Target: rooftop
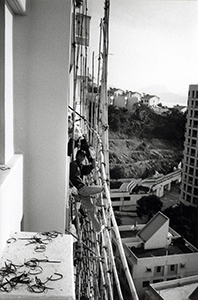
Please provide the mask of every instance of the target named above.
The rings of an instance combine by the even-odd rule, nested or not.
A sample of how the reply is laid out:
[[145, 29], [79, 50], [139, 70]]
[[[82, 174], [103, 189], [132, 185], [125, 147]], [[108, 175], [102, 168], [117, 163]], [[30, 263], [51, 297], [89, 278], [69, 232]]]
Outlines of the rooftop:
[[[198, 275], [179, 279], [172, 280], [167, 282], [163, 282], [152, 284], [151, 285], [149, 289], [149, 290], [153, 291], [152, 294], [151, 293], [152, 297], [154, 292], [155, 295], [156, 293], [161, 296], [159, 297], [164, 300], [168, 300], [172, 299], [177, 300], [181, 300], [194, 299], [189, 296], [193, 297], [193, 294], [196, 292], [198, 284]], [[150, 294], [150, 291], [147, 292]], [[196, 299], [198, 298], [193, 298]]]
[[198, 250], [193, 249], [186, 244], [184, 239], [183, 238], [179, 238], [175, 240], [173, 240], [172, 244], [167, 247], [168, 248], [149, 249], [145, 250], [144, 248], [140, 247], [138, 248], [134, 247], [130, 247], [130, 250], [139, 258], [151, 257], [156, 256], [163, 256], [168, 255], [183, 254], [197, 252], [198, 252]]

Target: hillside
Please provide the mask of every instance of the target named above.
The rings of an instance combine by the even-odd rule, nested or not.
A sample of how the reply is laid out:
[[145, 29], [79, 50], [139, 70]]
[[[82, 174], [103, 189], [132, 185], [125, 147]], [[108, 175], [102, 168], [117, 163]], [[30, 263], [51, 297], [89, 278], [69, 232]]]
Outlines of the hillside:
[[129, 177], [140, 178], [145, 178], [153, 175], [157, 171], [160, 173], [166, 174], [172, 171], [174, 167], [177, 167], [182, 158], [186, 116], [182, 114], [174, 109], [170, 109], [168, 114], [162, 116], [155, 114], [149, 107], [142, 105], [136, 105], [131, 113], [124, 109], [109, 106], [109, 151], [110, 171], [111, 179], [125, 178]]

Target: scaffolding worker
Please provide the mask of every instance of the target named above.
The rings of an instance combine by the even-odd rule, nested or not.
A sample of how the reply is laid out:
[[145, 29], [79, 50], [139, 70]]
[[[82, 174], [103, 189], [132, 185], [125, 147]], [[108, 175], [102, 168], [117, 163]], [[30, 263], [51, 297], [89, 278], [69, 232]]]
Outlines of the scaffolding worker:
[[[79, 196], [80, 202], [83, 204], [87, 211], [91, 219], [96, 232], [100, 232], [101, 230], [101, 226], [95, 215], [95, 206], [92, 202], [91, 196], [94, 195], [98, 194], [102, 192], [104, 188], [101, 186], [88, 186], [84, 183], [83, 178], [83, 176], [89, 175], [91, 172], [95, 167], [95, 159], [93, 156], [93, 151], [91, 157], [91, 151], [88, 151], [90, 149], [87, 149], [87, 151], [81, 149], [77, 151], [76, 155], [76, 159], [70, 163], [70, 184], [76, 188], [77, 190], [77, 195], [75, 196]], [[89, 164], [86, 165], [82, 163], [85, 160], [86, 156], [88, 156]]]

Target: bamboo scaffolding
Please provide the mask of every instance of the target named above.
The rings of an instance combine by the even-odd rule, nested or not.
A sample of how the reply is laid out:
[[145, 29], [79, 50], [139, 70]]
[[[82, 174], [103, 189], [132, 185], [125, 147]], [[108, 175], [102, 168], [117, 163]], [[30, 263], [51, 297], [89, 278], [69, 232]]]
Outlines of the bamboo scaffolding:
[[[109, 39], [108, 34], [109, 14], [110, 0], [105, 1], [103, 24], [101, 20], [99, 50], [97, 86], [97, 91], [99, 96], [100, 67], [101, 51], [101, 45], [102, 29], [103, 31], [103, 54], [101, 87], [100, 98], [98, 100], [100, 105], [93, 116], [92, 110], [93, 104], [93, 98], [91, 102], [91, 125], [92, 135], [89, 135], [94, 139], [94, 133], [96, 138], [99, 150], [99, 154], [101, 173], [101, 179], [104, 184], [105, 192], [108, 203], [108, 213], [113, 225], [113, 229], [116, 239], [120, 256], [124, 270], [129, 286], [133, 300], [138, 300], [138, 297], [135, 288], [128, 266], [119, 232], [111, 203], [110, 194], [108, 184], [109, 180], [108, 135], [108, 110], [107, 87], [107, 75], [108, 53]], [[113, 252], [109, 231], [105, 228], [105, 234], [101, 232], [103, 247], [102, 251], [103, 257], [103, 261], [101, 258], [99, 241], [97, 241], [95, 247], [90, 240], [94, 239], [90, 234], [91, 230], [90, 223], [86, 223], [83, 228], [84, 232], [83, 236], [80, 228], [78, 231], [79, 240], [81, 244], [80, 250], [80, 260], [76, 268], [77, 272], [77, 287], [78, 299], [80, 299], [80, 295], [86, 295], [92, 299], [96, 300], [100, 297], [97, 288], [96, 278], [98, 278], [98, 270], [100, 270], [101, 279], [103, 287], [105, 300], [113, 300], [113, 294], [110, 270], [108, 269], [112, 267], [116, 286], [120, 300], [123, 299], [116, 267]], [[86, 119], [76, 112], [76, 96], [77, 81], [79, 57], [79, 53], [81, 53], [81, 67], [80, 74], [83, 74], [83, 89], [82, 87], [83, 101], [83, 115], [86, 116], [84, 109], [86, 105], [85, 100], [85, 93], [87, 85], [87, 47], [86, 42], [84, 47], [85, 53], [85, 57], [82, 57], [82, 46], [78, 45], [76, 50], [76, 40], [75, 35], [76, 29], [76, 17], [75, 2], [74, 0], [73, 17], [73, 83], [73, 122], [77, 113], [88, 127], [89, 122]], [[110, 224], [106, 217], [104, 208], [102, 208], [102, 216], [107, 228], [107, 223]], [[93, 96], [93, 91], [94, 63], [92, 60], [92, 98]], [[93, 121], [93, 120], [95, 113], [97, 120], [97, 127]], [[86, 14], [87, 16], [87, 2], [85, 0]], [[106, 247], [108, 244], [109, 259], [108, 257]], [[99, 118], [101, 121], [101, 126], [99, 127]], [[101, 127], [100, 136], [98, 133], [100, 127]], [[109, 294], [107, 291], [106, 286], [108, 287]], [[99, 268], [96, 267], [99, 262]], [[95, 257], [92, 255], [96, 252]], [[78, 221], [78, 223], [78, 229], [80, 226]], [[85, 248], [85, 243], [88, 244]], [[93, 251], [94, 246], [95, 251]]]
[[[95, 133], [99, 141], [99, 147], [100, 157], [101, 177], [105, 189], [105, 193], [108, 204], [108, 208], [111, 219], [113, 226], [113, 230], [115, 234], [116, 239], [121, 260], [126, 277], [130, 290], [132, 297], [133, 300], [139, 300], [135, 287], [134, 283], [129, 270], [127, 261], [125, 255], [121, 239], [119, 231], [111, 203], [110, 194], [109, 189], [107, 183], [105, 168], [105, 164], [103, 150], [103, 146], [102, 141], [99, 135], [94, 129], [90, 128], [88, 129], [95, 131]], [[86, 123], [87, 127], [89, 123], [84, 117], [81, 116], [77, 113]], [[109, 242], [112, 239], [108, 238]], [[113, 257], [113, 252], [111, 254]], [[103, 217], [106, 214], [104, 213]]]
[[126, 258], [123, 247], [119, 231], [111, 203], [110, 194], [109, 189], [107, 185], [105, 169], [104, 164], [105, 166], [103, 151], [102, 153], [102, 149], [100, 152], [101, 156], [101, 171], [104, 184], [105, 192], [109, 207], [109, 211], [110, 211], [113, 228], [115, 234], [120, 256], [124, 270], [129, 286], [131, 294], [133, 298], [133, 300], [139, 300], [135, 287], [134, 283], [131, 276]]
[[104, 268], [104, 272], [106, 276], [107, 280], [107, 284], [109, 293], [109, 299], [111, 300], [115, 299], [113, 297], [113, 291], [111, 282], [111, 278], [109, 270], [108, 261], [108, 257], [106, 249], [106, 244], [104, 242], [103, 232], [101, 233], [102, 237], [102, 249], [103, 255], [104, 261], [103, 259]]
[[[103, 268], [103, 264], [101, 260], [99, 258], [99, 264], [101, 275], [102, 290], [104, 294], [104, 299], [107, 300], [108, 300], [107, 290], [106, 285], [105, 277]], [[97, 241], [97, 245], [98, 257], [100, 254], [100, 250], [99, 241]]]
[[[118, 275], [116, 265], [114, 260], [114, 256], [111, 241], [110, 236], [108, 230], [105, 231], [105, 232], [107, 236], [106, 240], [103, 233], [102, 234], [103, 245], [106, 245], [106, 247], [108, 242], [108, 247], [109, 251], [110, 259], [112, 265], [114, 277], [117, 290], [118, 294], [120, 300], [124, 300], [121, 289]], [[107, 223], [107, 219], [106, 217], [104, 208], [102, 208], [102, 211], [103, 219], [105, 222], [106, 225]]]

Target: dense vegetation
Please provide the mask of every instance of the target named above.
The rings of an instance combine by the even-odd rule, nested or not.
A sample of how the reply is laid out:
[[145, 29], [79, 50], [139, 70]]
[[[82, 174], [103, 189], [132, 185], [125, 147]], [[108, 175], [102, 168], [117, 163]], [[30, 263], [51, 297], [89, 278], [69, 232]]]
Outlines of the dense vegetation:
[[117, 179], [125, 177], [145, 178], [153, 175], [157, 171], [160, 173], [166, 174], [172, 172], [174, 167], [177, 167], [183, 156], [184, 134], [185, 131], [186, 115], [173, 108], [162, 114], [156, 114], [152, 109], [142, 104], [136, 103], [131, 111], [113, 106], [109, 106], [109, 149], [110, 175], [111, 179]]
[[147, 106], [139, 104], [135, 104], [133, 111], [129, 111], [123, 108], [118, 108], [114, 106], [109, 106], [109, 121], [109, 130], [115, 132], [120, 133], [124, 133], [129, 138], [134, 135], [140, 138], [153, 138], [164, 139], [179, 143], [181, 145], [183, 145], [184, 139], [184, 132], [186, 119], [186, 115], [180, 112], [176, 109], [171, 109], [166, 113], [162, 115], [156, 114], [152, 109]]
[[196, 208], [192, 206], [187, 206], [181, 203], [179, 205], [172, 207], [167, 208], [163, 213], [170, 219], [170, 227], [174, 229], [176, 231], [183, 237], [193, 244], [193, 245], [198, 246], [197, 241], [197, 212], [198, 212]]

